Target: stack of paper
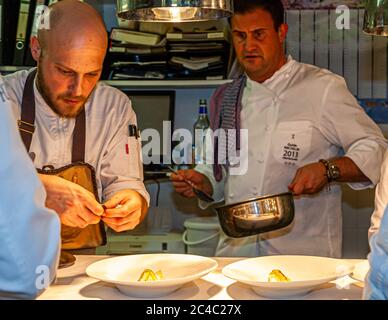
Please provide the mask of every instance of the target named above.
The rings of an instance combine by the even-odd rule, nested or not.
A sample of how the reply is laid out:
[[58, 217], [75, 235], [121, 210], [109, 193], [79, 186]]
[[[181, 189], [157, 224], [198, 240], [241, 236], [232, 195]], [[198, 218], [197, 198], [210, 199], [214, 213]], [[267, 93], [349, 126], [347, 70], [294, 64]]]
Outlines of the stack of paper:
[[110, 38], [111, 41], [107, 57], [109, 68], [108, 79], [130, 79], [134, 78], [139, 79], [164, 79], [167, 71], [167, 62], [166, 41], [165, 37], [159, 34], [143, 32], [120, 28], [112, 28]]
[[167, 78], [172, 79], [222, 79], [226, 78], [227, 70], [229, 62], [230, 45], [226, 31], [222, 30], [208, 30], [210, 31], [192, 32], [170, 32], [166, 34], [168, 52], [170, 53], [169, 66]]

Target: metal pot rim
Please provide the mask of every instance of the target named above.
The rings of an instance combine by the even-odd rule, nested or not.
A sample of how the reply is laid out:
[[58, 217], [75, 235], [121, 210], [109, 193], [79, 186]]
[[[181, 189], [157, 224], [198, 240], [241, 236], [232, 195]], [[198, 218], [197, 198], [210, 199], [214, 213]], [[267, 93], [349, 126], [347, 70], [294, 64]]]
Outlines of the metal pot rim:
[[282, 193], [276, 194], [261, 196], [262, 197], [252, 198], [239, 202], [234, 203], [232, 204], [216, 206], [215, 209], [223, 209], [232, 207], [248, 203], [261, 200], [265, 200], [265, 199], [278, 197], [288, 195], [293, 196], [292, 192], [286, 192]]

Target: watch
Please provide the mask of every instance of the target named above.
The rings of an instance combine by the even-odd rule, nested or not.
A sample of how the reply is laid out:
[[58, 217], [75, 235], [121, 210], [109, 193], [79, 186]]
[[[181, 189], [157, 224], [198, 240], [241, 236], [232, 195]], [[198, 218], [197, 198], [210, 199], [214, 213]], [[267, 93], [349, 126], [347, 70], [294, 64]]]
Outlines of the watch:
[[330, 182], [335, 181], [339, 179], [340, 177], [340, 171], [337, 165], [336, 165], [328, 160], [321, 159], [318, 161], [322, 163], [325, 165], [326, 171], [326, 175], [329, 183]]

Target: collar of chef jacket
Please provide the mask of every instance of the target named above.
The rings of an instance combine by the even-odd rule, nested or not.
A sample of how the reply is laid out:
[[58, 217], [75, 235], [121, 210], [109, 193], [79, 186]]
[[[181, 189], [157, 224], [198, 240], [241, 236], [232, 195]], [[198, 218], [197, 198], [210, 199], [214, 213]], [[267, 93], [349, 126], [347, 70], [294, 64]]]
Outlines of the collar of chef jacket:
[[245, 90], [249, 93], [271, 96], [273, 98], [278, 97], [281, 93], [285, 91], [289, 84], [292, 77], [293, 71], [296, 61], [289, 55], [286, 63], [269, 78], [262, 83], [257, 82], [251, 79], [247, 75], [247, 81]]
[[[35, 106], [36, 104], [37, 115], [38, 113], [46, 119], [45, 123], [47, 124], [50, 123], [47, 127], [51, 132], [57, 130], [58, 130], [56, 122], [59, 118], [63, 122], [62, 127], [67, 128], [69, 128], [69, 124], [73, 122], [75, 123], [75, 118], [67, 118], [61, 117], [58, 115], [49, 107], [37, 88], [36, 82], [35, 78], [34, 85], [34, 93], [36, 102]], [[86, 110], [86, 104], [85, 102], [85, 112]]]

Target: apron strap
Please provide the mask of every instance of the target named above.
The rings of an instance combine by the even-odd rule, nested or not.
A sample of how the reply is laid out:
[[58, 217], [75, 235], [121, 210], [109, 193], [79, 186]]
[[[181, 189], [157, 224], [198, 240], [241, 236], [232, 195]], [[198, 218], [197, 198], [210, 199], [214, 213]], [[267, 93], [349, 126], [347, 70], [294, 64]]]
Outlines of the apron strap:
[[36, 73], [36, 69], [33, 72], [29, 73], [24, 87], [23, 94], [21, 110], [21, 120], [18, 120], [18, 125], [21, 136], [28, 153], [31, 144], [32, 136], [34, 132], [35, 128], [35, 101], [33, 85]]
[[[35, 107], [34, 84], [34, 80], [37, 72], [36, 68], [33, 72], [29, 73], [24, 88], [21, 109], [21, 120], [18, 121], [18, 126], [22, 139], [27, 151], [29, 151], [35, 127]], [[84, 162], [85, 148], [86, 132], [85, 134], [86, 123], [85, 108], [82, 108], [76, 118], [75, 127], [73, 133], [72, 162]]]
[[73, 133], [72, 156], [72, 163], [79, 162], [84, 162], [85, 151], [85, 147], [86, 133], [85, 135], [86, 124], [85, 107], [83, 107], [77, 116]]

